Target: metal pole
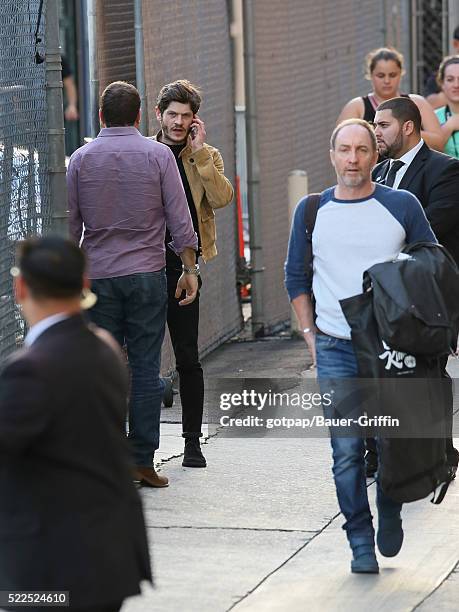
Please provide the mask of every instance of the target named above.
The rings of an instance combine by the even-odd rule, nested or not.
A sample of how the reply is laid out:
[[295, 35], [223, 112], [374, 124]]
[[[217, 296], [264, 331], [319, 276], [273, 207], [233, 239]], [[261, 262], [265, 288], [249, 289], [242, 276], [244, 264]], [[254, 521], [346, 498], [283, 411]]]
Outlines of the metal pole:
[[448, 49], [448, 53], [453, 53], [454, 51], [451, 46], [451, 42], [453, 39], [453, 34], [455, 29], [459, 24], [459, 4], [457, 0], [449, 0], [448, 13], [449, 13], [448, 18], [449, 30]]
[[96, 137], [100, 129], [99, 116], [99, 74], [98, 65], [97, 42], [97, 0], [87, 0], [87, 22], [88, 44], [89, 91], [89, 99], [90, 97], [89, 107], [90, 119], [89, 117], [90, 135], [92, 138]]
[[144, 43], [142, 9], [142, 0], [134, 0], [135, 28], [135, 46], [136, 68], [136, 83], [139, 93], [141, 101], [141, 114], [140, 131], [144, 136], [148, 136], [148, 105], [146, 93], [145, 74]]
[[63, 113], [62, 72], [59, 39], [59, 13], [58, 0], [47, 0], [46, 7], [46, 94], [47, 106], [49, 186], [51, 217], [50, 233], [68, 236], [67, 203], [65, 157], [65, 137]]
[[449, 54], [450, 43], [448, 25], [448, 0], [442, 0], [442, 55], [445, 56]]
[[86, 0], [81, 0], [75, 4], [77, 31], [77, 44], [79, 61], [78, 62], [79, 68], [78, 93], [80, 120], [80, 130], [79, 137], [81, 142], [84, 138], [90, 134], [89, 83], [89, 69], [87, 19], [87, 7]]
[[418, 29], [419, 25], [417, 5], [417, 0], [411, 0], [411, 56], [412, 60], [411, 73], [411, 91], [417, 91], [418, 85], [419, 56], [418, 34], [419, 35]]
[[244, 0], [243, 5], [244, 64], [245, 71], [246, 126], [247, 146], [247, 177], [251, 266], [252, 337], [262, 337], [265, 332], [265, 328], [263, 301], [263, 258], [261, 213], [259, 195], [260, 172], [257, 139], [257, 131], [255, 71], [255, 30], [253, 4], [253, 0]]

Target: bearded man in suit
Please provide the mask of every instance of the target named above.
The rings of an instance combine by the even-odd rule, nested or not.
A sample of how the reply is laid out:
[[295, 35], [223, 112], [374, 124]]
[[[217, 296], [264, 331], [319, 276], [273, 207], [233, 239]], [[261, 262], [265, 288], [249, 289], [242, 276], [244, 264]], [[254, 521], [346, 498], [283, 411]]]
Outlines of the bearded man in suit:
[[141, 503], [131, 477], [130, 456], [125, 433], [128, 375], [114, 340], [104, 341], [101, 330], [89, 328], [82, 315], [80, 301], [84, 284], [85, 259], [82, 251], [72, 242], [56, 237], [28, 239], [20, 245], [17, 268], [13, 268], [16, 298], [30, 327], [24, 342], [25, 346], [6, 362], [0, 377], [0, 588], [7, 592], [41, 591], [68, 591], [70, 610], [89, 612], [114, 612], [120, 609], [124, 598], [140, 592], [139, 584], [143, 579], [151, 580], [149, 557]]
[[[459, 160], [430, 149], [421, 138], [421, 116], [416, 104], [409, 98], [399, 97], [385, 101], [378, 107], [374, 122], [379, 154], [386, 158], [373, 169], [373, 181], [395, 188], [409, 191], [417, 197], [421, 204], [433, 230], [441, 244], [445, 246], [459, 265]], [[459, 459], [459, 452], [453, 447], [452, 436], [453, 394], [451, 381], [446, 370], [448, 356], [443, 356], [441, 360], [444, 378], [448, 380], [449, 389], [445, 407], [448, 426], [450, 433], [447, 443], [447, 459], [450, 469], [451, 480], [455, 477]], [[371, 461], [371, 446], [367, 460]]]

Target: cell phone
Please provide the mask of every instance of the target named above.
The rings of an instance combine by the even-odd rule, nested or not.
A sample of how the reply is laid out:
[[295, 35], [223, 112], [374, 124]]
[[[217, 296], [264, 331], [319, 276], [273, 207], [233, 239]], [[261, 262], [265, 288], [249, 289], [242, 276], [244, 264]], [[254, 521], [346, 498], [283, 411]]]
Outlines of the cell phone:
[[196, 125], [192, 125], [189, 131], [189, 135], [193, 141], [196, 136], [197, 132], [197, 127]]

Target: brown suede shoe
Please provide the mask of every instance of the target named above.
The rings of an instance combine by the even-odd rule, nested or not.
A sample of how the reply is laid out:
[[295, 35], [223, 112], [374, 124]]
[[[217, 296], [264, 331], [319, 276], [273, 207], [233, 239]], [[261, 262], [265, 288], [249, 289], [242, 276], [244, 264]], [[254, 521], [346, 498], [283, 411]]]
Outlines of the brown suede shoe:
[[141, 466], [135, 466], [133, 470], [133, 480], [140, 483], [140, 485], [152, 487], [156, 488], [160, 488], [169, 486], [169, 482], [167, 477], [159, 475], [153, 467]]

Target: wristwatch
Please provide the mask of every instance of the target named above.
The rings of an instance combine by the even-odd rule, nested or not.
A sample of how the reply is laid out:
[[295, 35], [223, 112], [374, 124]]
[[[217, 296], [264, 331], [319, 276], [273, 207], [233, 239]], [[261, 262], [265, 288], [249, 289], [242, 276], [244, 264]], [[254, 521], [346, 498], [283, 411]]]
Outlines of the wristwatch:
[[309, 328], [304, 328], [303, 330], [303, 334], [305, 334], [313, 331], [312, 328], [311, 328], [307, 327]]
[[195, 266], [189, 267], [182, 265], [182, 269], [185, 274], [191, 274], [197, 276], [201, 275], [200, 274], [200, 269], [199, 264], [195, 264]]

